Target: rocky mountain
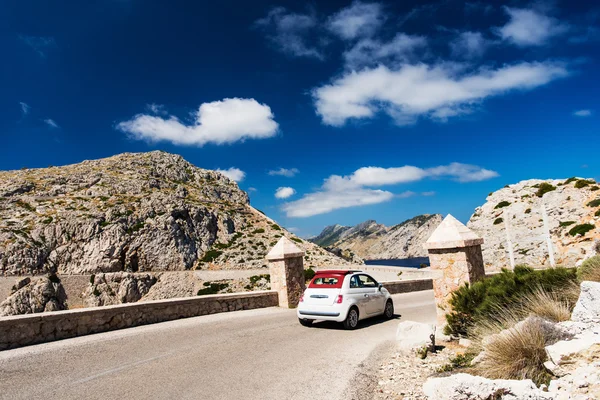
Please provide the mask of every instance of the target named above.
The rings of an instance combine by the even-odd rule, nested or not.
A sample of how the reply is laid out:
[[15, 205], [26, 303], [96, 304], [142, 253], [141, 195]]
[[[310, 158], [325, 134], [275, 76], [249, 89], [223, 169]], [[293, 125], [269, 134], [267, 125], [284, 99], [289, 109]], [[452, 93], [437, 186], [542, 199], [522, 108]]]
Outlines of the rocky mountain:
[[510, 267], [507, 240], [507, 226], [512, 244], [516, 264], [524, 263], [533, 266], [549, 266], [549, 256], [545, 233], [542, 210], [542, 204], [546, 207], [548, 225], [556, 264], [572, 265], [596, 252], [600, 235], [600, 188], [594, 180], [577, 178], [556, 180], [528, 180], [507, 186], [489, 195], [484, 205], [476, 209], [467, 226], [484, 238], [483, 255], [487, 271], [496, 271], [503, 267]]
[[317, 236], [311, 239], [312, 242], [328, 248], [346, 250], [350, 251], [364, 259], [390, 259], [420, 257], [426, 257], [427, 253], [422, 246], [442, 220], [442, 216], [438, 214], [424, 214], [390, 227], [380, 224], [373, 220], [369, 220], [352, 227], [338, 225], [328, 226]]
[[198, 168], [177, 155], [156, 151], [148, 153], [126, 154], [66, 166], [0, 172], [0, 275], [30, 275], [51, 272], [59, 274], [88, 274], [118, 272], [179, 271], [209, 269], [244, 269], [259, 268], [265, 264], [264, 256], [282, 235], [288, 236], [306, 251], [305, 264], [310, 265], [340, 265], [346, 262], [315, 245], [305, 241], [286, 231], [250, 205], [248, 196], [231, 180], [217, 172]]

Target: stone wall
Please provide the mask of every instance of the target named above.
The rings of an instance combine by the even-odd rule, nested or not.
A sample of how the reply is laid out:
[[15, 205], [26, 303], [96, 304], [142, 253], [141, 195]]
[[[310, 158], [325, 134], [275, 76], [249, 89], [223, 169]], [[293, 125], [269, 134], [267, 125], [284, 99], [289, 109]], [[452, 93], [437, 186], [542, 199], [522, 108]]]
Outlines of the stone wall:
[[258, 292], [238, 293], [152, 301], [82, 309], [4, 317], [0, 318], [0, 350], [103, 332], [184, 318], [231, 311], [244, 310], [278, 306], [278, 293], [274, 291], [256, 291]]
[[381, 282], [383, 285], [391, 294], [396, 294], [427, 290], [433, 290], [433, 279], [422, 279], [420, 280], [395, 281]]

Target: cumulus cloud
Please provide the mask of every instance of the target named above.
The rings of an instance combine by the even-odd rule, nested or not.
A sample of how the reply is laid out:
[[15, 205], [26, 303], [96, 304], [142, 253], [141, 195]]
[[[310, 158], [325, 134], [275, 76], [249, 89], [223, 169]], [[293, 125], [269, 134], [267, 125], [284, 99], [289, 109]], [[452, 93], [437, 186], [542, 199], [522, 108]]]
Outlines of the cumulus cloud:
[[359, 1], [355, 1], [349, 6], [341, 10], [330, 17], [327, 22], [327, 26], [329, 30], [341, 38], [347, 40], [354, 39], [358, 37], [368, 37], [373, 35], [380, 27], [384, 21], [382, 6], [377, 3], [364, 3]]
[[295, 189], [291, 187], [280, 187], [276, 190], [275, 195], [275, 197], [279, 199], [285, 199], [290, 197], [296, 193]]
[[36, 52], [40, 57], [45, 58], [49, 50], [56, 46], [55, 38], [49, 37], [35, 36], [19, 35], [19, 39], [28, 46]]
[[29, 114], [30, 110], [31, 107], [26, 103], [24, 102], [19, 102], [21, 109], [22, 115], [25, 116], [28, 114]]
[[268, 175], [272, 176], [276, 176], [293, 177], [300, 172], [297, 168], [285, 169], [287, 168], [278, 168], [280, 169], [272, 170], [268, 171]]
[[573, 115], [579, 117], [584, 117], [591, 116], [592, 112], [591, 110], [587, 109], [584, 109], [580, 110], [573, 112]]
[[[497, 172], [473, 165], [458, 163], [452, 163], [448, 165], [438, 166], [426, 169], [413, 166], [406, 166], [394, 168], [364, 167], [347, 176], [333, 175], [327, 178], [317, 191], [305, 195], [300, 199], [284, 204], [282, 209], [288, 217], [308, 217], [333, 211], [339, 209], [387, 202], [395, 198], [408, 198], [418, 194], [411, 191], [405, 191], [396, 195], [387, 190], [373, 189], [373, 187], [386, 186], [419, 181], [426, 178], [435, 179], [445, 178], [463, 183], [480, 181], [500, 176]], [[436, 192], [423, 192], [422, 196], [431, 196]]]
[[310, 44], [311, 36], [311, 32], [317, 28], [318, 21], [314, 15], [308, 14], [301, 14], [289, 12], [283, 7], [276, 7], [269, 12], [267, 16], [255, 22], [255, 26], [267, 32], [267, 37], [276, 48], [285, 54], [296, 57], [304, 57], [320, 59], [324, 59], [324, 56], [317, 45]]
[[228, 178], [236, 182], [242, 182], [246, 175], [246, 173], [238, 168], [232, 167], [230, 168], [225, 170], [221, 169], [217, 169], [216, 171], [224, 175]]
[[223, 100], [202, 104], [195, 115], [196, 119], [195, 123], [189, 125], [181, 122], [177, 117], [171, 116], [164, 118], [160, 116], [144, 114], [139, 114], [130, 120], [119, 123], [116, 128], [129, 134], [135, 139], [153, 142], [167, 141], [177, 145], [191, 145], [202, 146], [208, 143], [219, 144], [233, 143], [247, 139], [260, 139], [272, 137], [277, 133], [278, 125], [274, 120], [274, 116], [269, 106], [258, 103], [255, 99], [227, 98]]
[[418, 50], [424, 50], [427, 46], [427, 40], [424, 36], [410, 35], [399, 33], [390, 42], [382, 42], [376, 39], [369, 38], [360, 40], [343, 54], [344, 60], [347, 68], [352, 69], [359, 69], [365, 66], [369, 66], [376, 65], [380, 63], [388, 63], [395, 64], [414, 60]]
[[53, 119], [44, 119], [44, 123], [45, 123], [52, 128], [56, 129], [60, 127], [59, 126]]
[[507, 24], [497, 29], [496, 32], [501, 38], [521, 47], [530, 46], [537, 46], [546, 44], [549, 38], [565, 33], [569, 30], [569, 26], [555, 19], [533, 9], [522, 9], [506, 7], [504, 8], [510, 19]]
[[450, 43], [451, 50], [454, 57], [465, 59], [470, 59], [482, 57], [488, 46], [490, 45], [490, 41], [484, 38], [480, 32], [475, 32], [468, 31], [462, 32]]
[[504, 66], [496, 69], [480, 68], [474, 71], [467, 71], [465, 65], [454, 63], [444, 63], [431, 66], [423, 64], [413, 65], [405, 65], [394, 71], [382, 65], [378, 67], [345, 74], [331, 83], [317, 88], [312, 91], [317, 113], [326, 125], [343, 126], [348, 119], [371, 118], [381, 111], [392, 117], [398, 125], [414, 124], [421, 116], [443, 121], [451, 117], [471, 112], [472, 106], [488, 97], [497, 95], [513, 90], [528, 90], [546, 84], [551, 81], [569, 75], [565, 65], [553, 62], [523, 62], [518, 64]]

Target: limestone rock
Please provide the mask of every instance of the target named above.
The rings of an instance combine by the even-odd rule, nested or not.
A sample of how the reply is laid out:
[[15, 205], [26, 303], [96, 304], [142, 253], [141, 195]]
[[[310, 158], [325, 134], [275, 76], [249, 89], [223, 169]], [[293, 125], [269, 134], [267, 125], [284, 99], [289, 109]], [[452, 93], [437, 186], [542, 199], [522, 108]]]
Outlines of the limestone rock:
[[123, 272], [105, 273], [95, 275], [84, 295], [85, 302], [87, 306], [100, 306], [136, 302], [149, 292], [150, 288], [156, 283], [156, 278], [152, 275], [147, 273], [143, 274], [135, 274]]
[[435, 345], [435, 335], [436, 329], [435, 325], [422, 323], [411, 321], [403, 321], [398, 324], [396, 335], [397, 346], [400, 350], [409, 351], [416, 350], [425, 347], [431, 350]]
[[30, 280], [29, 278], [20, 281], [16, 287], [18, 289], [0, 304], [0, 316], [14, 315], [36, 313], [47, 311], [55, 311], [67, 309], [66, 295], [60, 282], [55, 275], [51, 275]]
[[572, 314], [572, 320], [578, 322], [600, 324], [600, 282], [595, 282], [583, 281], [580, 286], [581, 290], [580, 295]]
[[[485, 204], [477, 208], [469, 221], [467, 226], [485, 239], [482, 248], [487, 272], [499, 271], [502, 267], [511, 267], [506, 245], [505, 220], [510, 224], [510, 230], [516, 264], [524, 263], [534, 266], [549, 265], [548, 251], [545, 241], [541, 207], [543, 202], [546, 207], [551, 238], [557, 264], [572, 265], [594, 253], [594, 240], [600, 239], [600, 219], [594, 215], [598, 209], [592, 201], [600, 198], [597, 184], [589, 183], [585, 187], [577, 188], [575, 179], [568, 182], [564, 179], [544, 180], [532, 179], [513, 184], [492, 193], [487, 198]], [[573, 227], [580, 224], [590, 224], [595, 227], [584, 235], [572, 236], [569, 232]], [[545, 183], [553, 185], [555, 189], [546, 193], [541, 198], [537, 196], [540, 185]]]
[[473, 376], [468, 374], [460, 373], [451, 376], [439, 378], [429, 378], [423, 387], [423, 391], [429, 400], [487, 400], [491, 399], [514, 400], [549, 400], [554, 399], [554, 396], [539, 389], [535, 385], [531, 380], [492, 380], [477, 376]]
[[421, 247], [442, 220], [442, 216], [437, 214], [433, 215], [426, 214], [418, 216], [391, 227], [387, 227], [372, 220], [366, 221], [353, 227], [335, 225], [326, 227], [317, 237], [311, 239], [312, 242], [328, 248], [344, 251], [349, 250], [362, 259], [397, 259], [419, 257], [427, 257], [427, 251]]

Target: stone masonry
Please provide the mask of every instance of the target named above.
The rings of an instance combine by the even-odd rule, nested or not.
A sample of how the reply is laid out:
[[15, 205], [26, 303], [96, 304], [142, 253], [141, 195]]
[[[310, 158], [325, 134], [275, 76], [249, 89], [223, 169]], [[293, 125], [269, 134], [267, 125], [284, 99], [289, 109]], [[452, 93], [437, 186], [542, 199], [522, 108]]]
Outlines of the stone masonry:
[[475, 282], [485, 277], [484, 265], [481, 246], [484, 240], [470, 230], [451, 215], [448, 215], [438, 227], [424, 245], [429, 254], [431, 269], [434, 274], [433, 283], [439, 325], [445, 325], [445, 316], [450, 308], [448, 303], [451, 297], [451, 293], [465, 283]]
[[278, 292], [280, 307], [291, 308], [296, 308], [305, 289], [305, 285], [303, 261], [304, 252], [300, 249], [290, 240], [287, 237], [283, 236], [271, 250], [266, 257], [269, 262], [271, 289]]

